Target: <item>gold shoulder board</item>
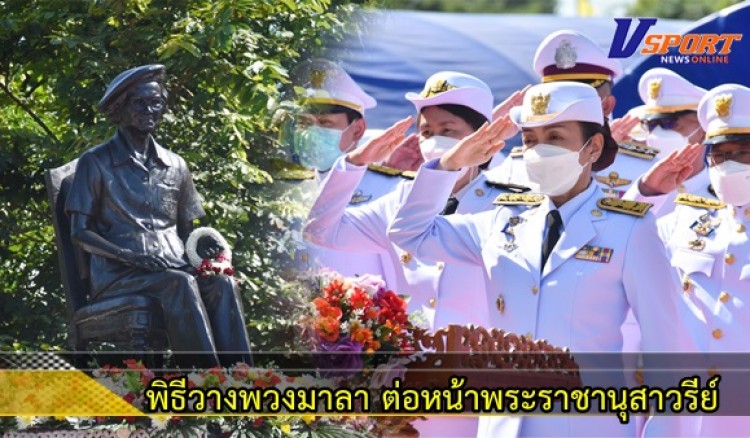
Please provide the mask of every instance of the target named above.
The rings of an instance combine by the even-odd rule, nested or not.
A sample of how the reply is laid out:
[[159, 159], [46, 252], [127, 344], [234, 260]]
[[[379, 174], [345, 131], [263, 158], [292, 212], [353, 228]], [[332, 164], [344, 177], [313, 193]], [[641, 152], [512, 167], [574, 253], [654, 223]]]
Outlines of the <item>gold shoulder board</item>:
[[523, 156], [523, 147], [521, 146], [516, 146], [518, 147], [513, 147], [508, 155], [512, 158], [519, 158]]
[[402, 170], [385, 166], [373, 164], [368, 165], [368, 170], [390, 176], [398, 176], [402, 174]]
[[619, 144], [618, 152], [622, 154], [649, 160], [653, 160], [660, 151], [643, 144], [631, 142], [623, 142]]
[[314, 169], [310, 169], [296, 163], [289, 162], [285, 160], [277, 158], [270, 159], [270, 173], [274, 179], [281, 180], [307, 180], [316, 178], [316, 172]]
[[531, 194], [509, 193], [505, 193], [499, 195], [493, 202], [494, 205], [520, 205], [539, 206], [544, 200], [546, 196], [539, 194]]
[[639, 217], [643, 217], [654, 204], [649, 203], [625, 200], [605, 197], [598, 200], [597, 204], [600, 209], [631, 215]]
[[527, 192], [531, 190], [530, 188], [522, 185], [511, 183], [506, 183], [488, 180], [486, 180], [485, 184], [491, 187], [502, 189], [508, 191], [515, 193], [522, 193]]
[[717, 199], [712, 199], [696, 195], [685, 193], [681, 193], [675, 198], [675, 203], [685, 205], [715, 210], [724, 208], [727, 204]]
[[401, 176], [404, 178], [412, 180], [415, 179], [417, 173], [414, 171], [402, 171]]

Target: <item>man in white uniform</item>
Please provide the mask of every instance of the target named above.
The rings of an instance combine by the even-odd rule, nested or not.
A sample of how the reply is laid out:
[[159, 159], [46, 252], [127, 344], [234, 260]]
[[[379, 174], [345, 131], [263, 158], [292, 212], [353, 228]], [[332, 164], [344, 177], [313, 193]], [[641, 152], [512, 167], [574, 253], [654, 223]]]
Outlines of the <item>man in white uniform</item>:
[[[735, 84], [725, 84], [712, 89], [703, 97], [697, 109], [697, 116], [706, 135], [704, 143], [708, 148], [708, 170], [712, 191], [706, 195], [704, 189], [698, 194], [686, 192], [673, 197], [674, 210], [658, 220], [659, 235], [666, 246], [668, 255], [682, 282], [683, 317], [688, 325], [688, 332], [696, 342], [700, 351], [709, 353], [707, 367], [704, 377], [719, 374], [722, 378], [720, 386], [733, 395], [721, 397], [722, 416], [706, 416], [699, 418], [681, 418], [682, 422], [695, 428], [690, 433], [706, 437], [731, 436], [747, 436], [750, 425], [749, 417], [727, 416], [743, 408], [741, 401], [750, 389], [745, 374], [747, 365], [740, 363], [744, 370], [737, 374], [726, 373], [722, 366], [722, 353], [748, 353], [750, 349], [747, 333], [750, 328], [750, 313], [747, 309], [747, 295], [750, 290], [750, 241], [747, 236], [750, 222], [750, 88]], [[672, 193], [692, 171], [694, 157], [703, 158], [703, 145], [693, 145], [677, 156], [672, 157], [654, 168], [653, 172], [643, 178], [642, 184], [652, 186], [655, 192]]]
[[[376, 101], [359, 87], [342, 67], [328, 60], [317, 59], [301, 63], [295, 70], [294, 75], [295, 83], [304, 88], [304, 94], [299, 98], [305, 112], [298, 116], [289, 139], [293, 161], [317, 172], [317, 181], [324, 179], [336, 159], [355, 148], [366, 132], [365, 110], [376, 106]], [[298, 266], [303, 269], [327, 268], [347, 276], [368, 274], [379, 275], [389, 284], [394, 284], [397, 277], [389, 259], [375, 252], [362, 251], [355, 253], [343, 252], [306, 243], [297, 258]], [[346, 201], [346, 208], [357, 209], [392, 191], [400, 181], [400, 171], [373, 166], [369, 171], [365, 171], [362, 179]], [[311, 203], [317, 193], [317, 187], [309, 193], [304, 193]]]

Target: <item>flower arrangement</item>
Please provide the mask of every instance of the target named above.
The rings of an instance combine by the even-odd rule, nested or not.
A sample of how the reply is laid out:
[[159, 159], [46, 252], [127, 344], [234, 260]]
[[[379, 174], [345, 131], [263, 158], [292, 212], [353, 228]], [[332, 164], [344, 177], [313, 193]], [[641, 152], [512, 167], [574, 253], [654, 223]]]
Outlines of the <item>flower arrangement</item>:
[[[146, 430], [150, 436], [233, 436], [239, 432], [244, 436], [258, 437], [273, 436], [310, 436], [315, 433], [333, 437], [349, 438], [366, 436], [374, 426], [372, 421], [366, 417], [301, 415], [247, 416], [219, 415], [213, 412], [213, 405], [204, 416], [183, 416], [167, 414], [154, 414], [135, 417], [16, 417], [12, 428], [29, 432], [45, 430], [105, 430], [114, 431], [119, 429]], [[253, 368], [241, 362], [230, 368], [215, 368], [187, 374], [187, 387], [192, 388], [269, 387], [275, 387], [283, 392], [284, 388], [333, 386], [333, 381], [308, 376], [288, 376], [273, 369]], [[129, 359], [124, 361], [124, 367], [105, 366], [92, 372], [93, 378], [135, 407], [142, 410], [146, 402], [144, 392], [156, 375], [139, 361]], [[183, 374], [175, 373], [162, 376], [165, 380], [182, 377]]]
[[364, 369], [372, 369], [391, 358], [387, 356], [379, 356], [373, 353], [380, 352], [406, 353], [414, 351], [413, 338], [414, 328], [407, 315], [407, 304], [405, 299], [391, 290], [387, 290], [383, 281], [377, 276], [366, 275], [354, 278], [345, 278], [335, 273], [328, 273], [320, 277], [318, 294], [307, 308], [300, 322], [312, 336], [315, 350], [320, 353], [332, 353], [318, 355], [317, 364], [324, 376], [330, 377], [351, 378]]
[[[185, 251], [190, 263], [195, 269], [195, 273], [201, 277], [205, 277], [215, 275], [222, 275], [232, 276], [234, 272], [232, 264], [232, 252], [230, 246], [218, 230], [210, 227], [201, 227], [196, 229], [189, 235], [185, 245]], [[222, 251], [213, 259], [202, 259], [198, 254], [198, 243], [202, 237], [210, 237], [217, 241], [222, 246]]]

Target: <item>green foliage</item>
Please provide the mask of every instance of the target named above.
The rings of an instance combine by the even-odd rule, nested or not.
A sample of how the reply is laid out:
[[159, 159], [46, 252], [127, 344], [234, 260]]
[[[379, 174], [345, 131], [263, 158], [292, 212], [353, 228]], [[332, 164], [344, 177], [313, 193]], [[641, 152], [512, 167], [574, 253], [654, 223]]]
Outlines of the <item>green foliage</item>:
[[395, 9], [417, 10], [451, 12], [472, 13], [553, 13], [556, 5], [556, 0], [384, 0], [382, 3], [384, 7]]
[[637, 0], [632, 6], [629, 13], [634, 16], [696, 20], [727, 7], [740, 2], [742, 0], [694, 0], [689, 2], [681, 0]]
[[64, 345], [66, 329], [65, 307], [43, 175], [44, 169], [60, 166], [112, 135], [115, 128], [98, 113], [95, 106], [109, 81], [126, 68], [156, 62], [167, 65], [170, 110], [156, 136], [162, 145], [182, 155], [192, 168], [207, 214], [206, 224], [218, 228], [234, 246], [234, 265], [243, 291], [254, 350], [282, 349], [289, 335], [290, 315], [295, 303], [295, 286], [284, 278], [281, 259], [286, 243], [279, 235], [297, 212], [284, 192], [270, 190], [272, 178], [263, 169], [267, 160], [279, 155], [278, 135], [270, 117], [288, 79], [288, 71], [303, 57], [322, 47], [328, 39], [342, 36], [354, 9], [342, 1], [318, 0], [0, 0], [0, 144], [0, 334], [0, 344], [17, 346]]

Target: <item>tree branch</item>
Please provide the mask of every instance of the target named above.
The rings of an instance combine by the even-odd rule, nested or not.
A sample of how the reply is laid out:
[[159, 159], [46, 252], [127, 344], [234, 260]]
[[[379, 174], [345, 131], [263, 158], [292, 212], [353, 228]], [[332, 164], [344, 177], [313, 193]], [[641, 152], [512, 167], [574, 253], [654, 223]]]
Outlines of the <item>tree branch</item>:
[[6, 83], [0, 81], [0, 87], [8, 97], [9, 97], [29, 115], [46, 133], [50, 137], [57, 143], [59, 143], [59, 139], [56, 136], [38, 115], [26, 104], [19, 98], [13, 94]]

